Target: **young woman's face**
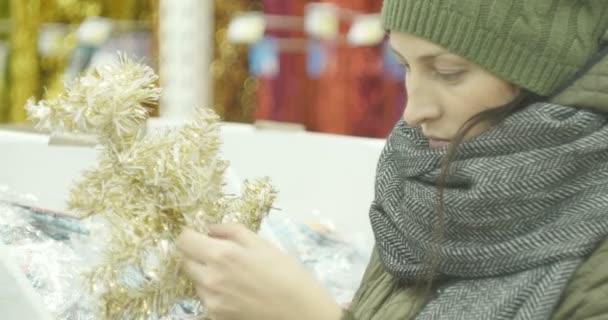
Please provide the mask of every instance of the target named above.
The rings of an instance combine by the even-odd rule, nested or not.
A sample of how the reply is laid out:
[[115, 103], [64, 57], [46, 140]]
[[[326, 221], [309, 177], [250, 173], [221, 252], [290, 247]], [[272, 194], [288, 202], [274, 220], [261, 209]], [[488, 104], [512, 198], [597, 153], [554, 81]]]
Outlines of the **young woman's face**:
[[[432, 147], [439, 147], [447, 145], [456, 135], [465, 122], [475, 115], [483, 111], [496, 108], [511, 102], [519, 93], [519, 89], [510, 83], [499, 78], [463, 58], [449, 52], [445, 48], [410, 34], [397, 32], [390, 32], [390, 44], [398, 57], [407, 69], [406, 86], [408, 93], [408, 99], [403, 118], [411, 126], [420, 127]], [[488, 124], [481, 123], [472, 129], [465, 138], [469, 138], [480, 133], [488, 128]]]

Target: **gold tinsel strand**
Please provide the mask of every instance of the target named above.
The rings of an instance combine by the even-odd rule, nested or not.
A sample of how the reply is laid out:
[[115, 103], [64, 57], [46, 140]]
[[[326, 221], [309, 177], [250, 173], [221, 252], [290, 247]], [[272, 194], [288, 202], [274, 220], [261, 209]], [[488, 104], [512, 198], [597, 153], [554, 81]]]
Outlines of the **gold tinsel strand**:
[[254, 118], [257, 90], [257, 80], [249, 74], [247, 52], [247, 47], [230, 43], [227, 39], [227, 27], [234, 13], [261, 9], [261, 1], [243, 0], [234, 0], [230, 1], [220, 0], [215, 0], [215, 46], [214, 59], [211, 66], [211, 71], [214, 81], [214, 108], [226, 121], [252, 122]]
[[[6, 64], [5, 69], [0, 71], [0, 124], [8, 121], [9, 106], [8, 95], [8, 77], [7, 73], [8, 69]], [[10, 35], [9, 5], [9, 0], [0, 0], [0, 42], [6, 44]], [[6, 63], [7, 61], [0, 61], [0, 65], [4, 62]]]
[[12, 122], [23, 122], [26, 118], [23, 106], [29, 97], [37, 95], [39, 88], [39, 68], [37, 51], [38, 31], [40, 23], [40, 0], [10, 0], [10, 7], [12, 26], [10, 41], [11, 43], [10, 90], [10, 105], [9, 120]]
[[143, 319], [152, 316], [165, 316], [176, 301], [183, 299], [197, 299], [191, 282], [180, 273], [175, 241], [184, 226], [205, 233], [208, 225], [230, 221], [241, 223], [252, 230], [258, 231], [262, 220], [268, 213], [277, 194], [266, 177], [252, 182], [245, 181], [242, 195], [238, 197], [224, 193], [224, 173], [229, 163], [219, 158], [220, 138], [219, 117], [209, 109], [199, 108], [193, 121], [180, 129], [154, 134], [144, 133], [147, 110], [142, 104], [158, 101], [160, 90], [155, 85], [157, 77], [151, 68], [121, 57], [119, 66], [106, 66], [91, 70], [68, 87], [64, 93], [55, 99], [35, 102], [31, 99], [27, 106], [28, 116], [40, 129], [86, 132], [96, 134], [100, 142], [100, 153], [97, 167], [86, 172], [70, 193], [69, 206], [84, 217], [101, 216], [108, 222], [110, 233], [101, 263], [86, 275], [92, 293], [100, 296], [99, 315], [102, 319]]

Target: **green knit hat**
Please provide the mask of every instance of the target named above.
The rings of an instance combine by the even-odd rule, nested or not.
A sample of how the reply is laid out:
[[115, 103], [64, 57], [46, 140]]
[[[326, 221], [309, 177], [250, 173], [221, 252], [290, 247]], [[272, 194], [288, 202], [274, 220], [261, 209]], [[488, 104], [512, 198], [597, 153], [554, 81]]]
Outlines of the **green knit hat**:
[[384, 0], [382, 18], [385, 29], [410, 33], [431, 41], [481, 66], [500, 77], [540, 95], [546, 96], [551, 94], [584, 66], [599, 49], [600, 39], [608, 27], [608, 0]]

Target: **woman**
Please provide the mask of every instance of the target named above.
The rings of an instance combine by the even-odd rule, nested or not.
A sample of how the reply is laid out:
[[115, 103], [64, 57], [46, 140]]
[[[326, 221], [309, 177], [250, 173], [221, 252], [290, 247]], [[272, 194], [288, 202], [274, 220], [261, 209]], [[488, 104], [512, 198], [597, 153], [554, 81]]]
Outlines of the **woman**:
[[608, 319], [608, 132], [608, 89], [608, 62], [603, 35], [608, 28], [608, 1], [602, 0], [484, 0], [384, 0], [383, 24], [390, 33], [390, 44], [409, 71], [406, 79], [409, 97], [403, 121], [395, 127], [379, 160], [375, 199], [369, 212], [377, 246], [349, 311], [342, 311], [325, 291], [300, 266], [240, 226], [216, 226], [208, 237], [185, 230], [179, 242], [186, 259], [184, 265], [214, 319], [508, 319]]

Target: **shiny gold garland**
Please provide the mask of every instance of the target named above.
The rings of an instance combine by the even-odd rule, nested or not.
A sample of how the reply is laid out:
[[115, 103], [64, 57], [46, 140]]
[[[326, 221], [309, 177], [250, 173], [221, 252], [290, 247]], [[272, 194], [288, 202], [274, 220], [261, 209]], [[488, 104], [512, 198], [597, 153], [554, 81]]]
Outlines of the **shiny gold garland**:
[[160, 96], [160, 88], [154, 86], [158, 77], [151, 68], [122, 56], [118, 66], [106, 65], [90, 70], [68, 86], [65, 91], [55, 99], [39, 101], [30, 100], [27, 107], [28, 115], [38, 128], [48, 131], [84, 132], [97, 135], [99, 156], [97, 167], [86, 171], [70, 192], [69, 207], [75, 212], [86, 218], [95, 216], [107, 222], [109, 239], [103, 236], [104, 232], [91, 232], [91, 243], [98, 245], [103, 255], [85, 275], [93, 296], [99, 299], [97, 319], [138, 319], [157, 318], [169, 319], [172, 306], [179, 300], [197, 299], [193, 285], [179, 270], [180, 257], [176, 249], [176, 239], [184, 227], [205, 233], [209, 224], [237, 222], [256, 232], [274, 203], [276, 192], [267, 177], [243, 183], [240, 197], [224, 191], [227, 162], [220, 157], [221, 136], [217, 114], [207, 108], [199, 108], [192, 121], [181, 128], [149, 135], [144, 134], [148, 113], [144, 103], [157, 103]]
[[214, 59], [211, 66], [211, 71], [214, 82], [214, 106], [216, 111], [224, 119], [228, 121], [249, 122], [253, 121], [256, 103], [256, 97], [258, 84], [256, 79], [250, 76], [248, 69], [247, 47], [230, 43], [227, 39], [227, 28], [231, 18], [235, 13], [261, 9], [261, 1], [243, 0], [234, 0], [230, 1], [220, 0], [215, 0], [215, 46]]
[[40, 78], [37, 50], [37, 36], [40, 23], [40, 10], [41, 0], [31, 0], [27, 1], [19, 0], [10, 0], [10, 8], [12, 23], [12, 31], [10, 36], [11, 46], [9, 74], [10, 82], [10, 100], [9, 121], [17, 123], [24, 122], [26, 118], [24, 106], [29, 97], [38, 94]]
[[[0, 123], [6, 122], [8, 119], [8, 92], [7, 94], [8, 77], [7, 73], [8, 69], [7, 61], [0, 61], [0, 64], [5, 63], [5, 69], [0, 70]], [[10, 26], [8, 22], [9, 14], [9, 0], [0, 0], [0, 42], [6, 43], [10, 34], [9, 30]]]
[[70, 54], [75, 44], [75, 35], [72, 31], [66, 38], [62, 44], [61, 54], [53, 57], [42, 58], [38, 56], [38, 43], [39, 29], [42, 23], [53, 22], [76, 24], [88, 17], [99, 15], [117, 19], [127, 19], [145, 21], [151, 21], [154, 13], [153, 6], [155, 0], [3, 0], [9, 2], [12, 29], [10, 35], [11, 48], [8, 86], [9, 96], [8, 101], [0, 101], [0, 107], [6, 106], [9, 110], [0, 110], [0, 122], [23, 122], [25, 118], [24, 106], [28, 98], [32, 96], [40, 96], [44, 93], [45, 98], [52, 97], [63, 90], [63, 73], [69, 60]]
[[[41, 61], [37, 54], [38, 29], [41, 22], [56, 22], [77, 23], [89, 16], [101, 15], [121, 19], [135, 19], [149, 21], [154, 21], [158, 10], [157, 0], [113, 0], [109, 1], [93, 0], [62, 0], [48, 1], [34, 0], [30, 1], [16, 0], [6, 0], [10, 1], [14, 30], [11, 34], [12, 49], [11, 56], [10, 95], [9, 122], [22, 122], [25, 118], [23, 107], [27, 98], [33, 95], [38, 96], [43, 92], [42, 87], [46, 87], [49, 94], [44, 97], [51, 97], [64, 88], [62, 74], [67, 62], [67, 54]], [[211, 70], [214, 81], [214, 107], [223, 119], [230, 121], [253, 122], [258, 84], [256, 79], [250, 76], [248, 71], [247, 50], [245, 46], [228, 43], [226, 36], [228, 24], [232, 16], [238, 12], [261, 9], [261, 1], [241, 0], [227, 1], [215, 0], [215, 50]], [[66, 47], [73, 45], [73, 41], [67, 41]]]
[[[13, 48], [11, 53], [10, 100], [10, 122], [22, 122], [25, 118], [23, 107], [28, 97], [42, 93], [42, 87], [47, 87], [50, 97], [62, 89], [62, 73], [67, 62], [66, 56], [42, 61], [38, 59], [37, 51], [38, 31], [41, 22], [58, 21], [70, 23], [77, 23], [89, 16], [102, 15], [116, 18], [154, 21], [158, 8], [156, 0], [103, 1], [97, 0], [76, 1], [78, 0], [48, 1], [34, 0], [30, 1], [10, 0], [14, 31], [10, 34]], [[261, 1], [241, 0], [227, 1], [215, 0], [215, 50], [211, 70], [214, 83], [214, 108], [226, 121], [253, 122], [258, 84], [256, 79], [250, 76], [248, 71], [247, 50], [245, 46], [228, 43], [226, 36], [228, 24], [232, 16], [238, 12], [261, 9]], [[40, 79], [42, 70], [44, 78]], [[65, 46], [70, 46], [70, 40]]]

